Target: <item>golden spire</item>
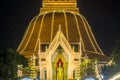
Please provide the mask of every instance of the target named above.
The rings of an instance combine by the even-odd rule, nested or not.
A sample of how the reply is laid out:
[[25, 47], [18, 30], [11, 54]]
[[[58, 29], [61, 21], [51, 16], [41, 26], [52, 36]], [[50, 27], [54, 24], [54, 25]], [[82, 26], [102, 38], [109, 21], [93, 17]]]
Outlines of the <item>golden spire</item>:
[[42, 7], [40, 11], [42, 13], [48, 11], [46, 12], [51, 11], [68, 11], [79, 12], [78, 8], [76, 7], [77, 1], [75, 0], [43, 0], [42, 3]]

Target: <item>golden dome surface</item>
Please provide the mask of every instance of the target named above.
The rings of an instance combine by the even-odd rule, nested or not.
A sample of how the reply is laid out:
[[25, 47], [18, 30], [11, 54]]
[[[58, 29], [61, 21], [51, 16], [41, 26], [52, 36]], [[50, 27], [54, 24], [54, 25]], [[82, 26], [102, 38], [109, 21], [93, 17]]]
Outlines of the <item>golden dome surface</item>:
[[61, 29], [68, 42], [71, 44], [78, 43], [80, 42], [80, 38], [82, 40], [83, 50], [86, 51], [91, 51], [97, 53], [102, 53], [102, 52], [97, 44], [90, 27], [88, 23], [84, 17], [82, 15], [75, 13], [67, 11], [55, 11], [53, 12], [46, 12], [46, 13], [35, 16], [30, 23], [26, 32], [22, 41], [21, 46], [19, 46], [18, 50], [21, 51], [36, 51], [37, 49], [37, 40], [40, 39], [40, 42], [43, 43], [47, 43], [49, 44], [54, 38], [57, 32], [59, 27], [57, 26], [60, 25], [61, 25]]

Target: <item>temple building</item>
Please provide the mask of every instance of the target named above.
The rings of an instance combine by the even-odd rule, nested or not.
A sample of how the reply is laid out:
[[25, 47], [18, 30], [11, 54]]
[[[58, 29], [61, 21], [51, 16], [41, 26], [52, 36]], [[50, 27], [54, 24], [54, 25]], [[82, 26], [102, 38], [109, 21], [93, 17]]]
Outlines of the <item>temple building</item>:
[[[40, 79], [43, 80], [74, 80], [80, 77], [80, 65], [83, 59], [93, 59], [93, 58], [97, 59], [97, 71], [99, 72], [99, 71], [101, 67], [102, 66], [108, 62], [108, 59], [104, 54], [100, 48], [96, 40], [91, 28], [89, 24], [83, 15], [79, 13], [79, 8], [77, 8], [77, 1], [75, 0], [43, 0], [42, 3], [42, 8], [40, 8], [40, 13], [33, 18], [29, 24], [27, 29], [20, 44], [17, 49], [18, 52], [23, 55], [30, 59], [32, 58], [33, 64], [34, 62], [34, 67], [36, 71], [40, 72]], [[99, 73], [96, 73], [96, 75], [99, 74]], [[30, 76], [34, 76], [36, 75], [32, 75]]]

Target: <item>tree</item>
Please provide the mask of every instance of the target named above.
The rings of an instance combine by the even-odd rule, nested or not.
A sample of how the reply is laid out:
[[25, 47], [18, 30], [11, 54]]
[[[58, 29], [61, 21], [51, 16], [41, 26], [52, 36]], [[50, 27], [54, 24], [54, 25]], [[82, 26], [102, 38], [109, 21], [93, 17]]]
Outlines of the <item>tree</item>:
[[[116, 46], [113, 50], [111, 54], [110, 55], [110, 59], [112, 60], [112, 64], [110, 65], [105, 65], [102, 70], [101, 72], [105, 77], [105, 79], [103, 80], [107, 80], [112, 76], [119, 72], [120, 72], [120, 39], [117, 39]], [[109, 73], [109, 74], [108, 75], [108, 73]]]
[[111, 55], [110, 56], [114, 63], [118, 65], [120, 65], [120, 39], [118, 39], [116, 43], [116, 46], [114, 50], [113, 50]]
[[26, 67], [28, 62], [26, 58], [25, 57], [14, 50], [12, 49], [6, 49], [8, 50], [4, 50], [0, 52], [0, 80], [17, 80], [17, 65], [22, 64], [24, 68], [25, 67]]
[[85, 59], [81, 62], [80, 69], [80, 77], [82, 78], [88, 75], [95, 75], [95, 65], [96, 59]]

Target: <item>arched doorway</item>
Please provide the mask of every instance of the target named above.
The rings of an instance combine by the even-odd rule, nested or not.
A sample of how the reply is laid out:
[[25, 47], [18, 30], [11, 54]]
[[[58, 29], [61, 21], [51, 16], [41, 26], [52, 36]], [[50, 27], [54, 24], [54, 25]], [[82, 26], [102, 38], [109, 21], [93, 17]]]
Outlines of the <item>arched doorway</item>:
[[55, 59], [52, 63], [52, 80], [67, 80], [67, 72], [68, 64], [65, 59], [62, 53], [62, 51], [58, 51], [57, 53], [58, 53]]

